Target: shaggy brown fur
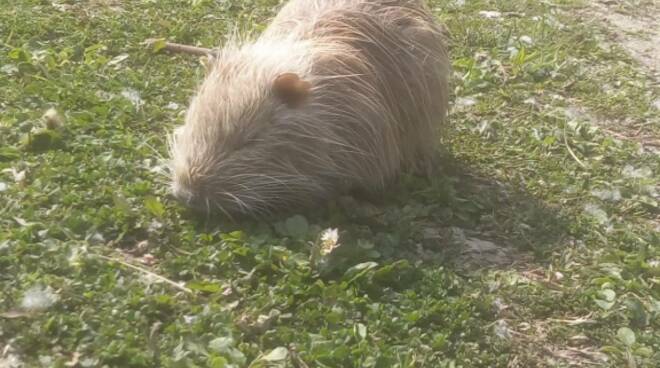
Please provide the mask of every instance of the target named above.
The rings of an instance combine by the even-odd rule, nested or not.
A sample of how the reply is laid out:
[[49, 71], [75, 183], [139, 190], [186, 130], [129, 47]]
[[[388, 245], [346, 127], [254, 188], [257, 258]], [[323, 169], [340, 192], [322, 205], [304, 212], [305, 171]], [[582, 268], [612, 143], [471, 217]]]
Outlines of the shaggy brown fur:
[[189, 206], [210, 212], [218, 209], [228, 215], [258, 216], [313, 206], [324, 200], [353, 189], [370, 192], [383, 190], [402, 170], [428, 170], [438, 135], [447, 113], [449, 63], [443, 31], [420, 0], [293, 0], [284, 7], [257, 41], [242, 43], [234, 42], [220, 51], [213, 67], [191, 103], [185, 123], [173, 136], [171, 144], [174, 195]]

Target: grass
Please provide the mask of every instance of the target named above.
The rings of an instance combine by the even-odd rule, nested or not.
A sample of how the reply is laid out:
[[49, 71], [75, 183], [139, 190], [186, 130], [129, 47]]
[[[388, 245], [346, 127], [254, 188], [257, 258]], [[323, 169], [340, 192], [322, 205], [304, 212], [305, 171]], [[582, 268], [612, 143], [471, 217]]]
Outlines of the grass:
[[[431, 182], [408, 177], [382, 204], [374, 205], [342, 199], [312, 214], [302, 214], [278, 222], [229, 224], [194, 217], [167, 196], [167, 186], [158, 173], [166, 149], [165, 134], [181, 121], [184, 108], [203, 72], [195, 58], [156, 54], [140, 45], [145, 38], [164, 37], [178, 42], [214, 46], [231, 27], [260, 31], [278, 2], [267, 0], [234, 2], [198, 1], [91, 1], [82, 5], [72, 2], [19, 1], [0, 6], [0, 306], [0, 366], [22, 361], [25, 366], [140, 367], [494, 367], [571, 366], [652, 367], [660, 365], [660, 226], [658, 206], [659, 156], [635, 142], [633, 131], [657, 137], [660, 129], [660, 111], [652, 106], [660, 91], [619, 48], [602, 48], [598, 42], [607, 32], [575, 17], [584, 4], [573, 1], [434, 1], [435, 11], [451, 31], [455, 77], [451, 126], [443, 145], [448, 148], [441, 174]], [[338, 227], [340, 247], [326, 256], [309, 257], [318, 250], [321, 231]], [[62, 114], [62, 125], [46, 130], [42, 114], [52, 106]], [[500, 11], [502, 17], [487, 19], [479, 11]]]

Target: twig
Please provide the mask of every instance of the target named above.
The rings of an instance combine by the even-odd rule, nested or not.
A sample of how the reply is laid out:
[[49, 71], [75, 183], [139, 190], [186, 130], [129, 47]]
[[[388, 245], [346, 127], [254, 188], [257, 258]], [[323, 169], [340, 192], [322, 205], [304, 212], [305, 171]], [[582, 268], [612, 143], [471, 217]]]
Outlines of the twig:
[[[212, 56], [216, 55], [216, 51], [210, 49], [181, 44], [168, 42], [165, 42], [163, 48], [164, 50], [175, 53], [179, 53], [195, 55], [200, 56]], [[149, 47], [160, 41], [159, 39], [147, 39], [144, 43]]]
[[295, 368], [309, 368], [309, 365], [300, 357], [295, 349], [296, 348], [289, 347], [289, 353], [291, 356], [292, 361]]
[[115, 262], [139, 272], [146, 274], [166, 283], [180, 290], [193, 295], [193, 291], [171, 280], [145, 269], [123, 261], [118, 259], [109, 257], [102, 255], [96, 254], [100, 258], [108, 261]]
[[157, 321], [152, 325], [148, 339], [148, 348], [152, 351], [153, 355], [153, 361], [155, 367], [161, 367], [161, 358], [160, 347], [158, 343], [161, 327], [162, 329], [162, 322]]
[[548, 321], [559, 323], [564, 323], [569, 325], [574, 326], [585, 324], [590, 324], [597, 323], [597, 321], [592, 319], [591, 320], [592, 313], [589, 313], [588, 315], [584, 317], [580, 317], [572, 319], [560, 319], [548, 318]]
[[569, 145], [568, 142], [566, 131], [566, 129], [564, 126], [564, 142], [567, 149], [569, 153], [572, 157], [582, 168], [587, 169], [588, 167], [578, 158]]

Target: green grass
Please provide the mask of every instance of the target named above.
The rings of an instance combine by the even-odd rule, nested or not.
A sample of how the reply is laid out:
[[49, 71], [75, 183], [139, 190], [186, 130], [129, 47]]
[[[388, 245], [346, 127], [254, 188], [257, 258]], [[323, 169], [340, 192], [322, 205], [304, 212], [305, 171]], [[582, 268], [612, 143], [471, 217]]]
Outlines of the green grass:
[[[182, 121], [182, 112], [203, 72], [195, 58], [152, 53], [140, 43], [148, 37], [165, 37], [176, 42], [214, 46], [234, 27], [258, 32], [278, 1], [254, 0], [240, 2], [208, 1], [95, 1], [57, 11], [50, 1], [13, 1], [0, 7], [0, 364], [16, 358], [29, 366], [64, 367], [68, 361], [84, 367], [265, 367], [517, 367], [581, 365], [651, 367], [660, 365], [660, 225], [658, 203], [660, 160], [633, 140], [616, 138], [636, 130], [657, 138], [660, 131], [660, 111], [652, 106], [659, 92], [621, 49], [604, 50], [597, 42], [603, 32], [575, 18], [578, 2], [498, 1], [435, 2], [436, 12], [451, 30], [455, 78], [451, 127], [443, 144], [448, 148], [441, 174], [430, 183], [409, 177], [382, 203], [373, 205], [343, 200], [314, 213], [270, 223], [226, 224], [193, 216], [167, 196], [167, 184], [157, 172], [166, 151], [166, 133]], [[29, 313], [20, 308], [26, 291], [47, 286], [56, 299], [48, 309]], [[339, 228], [341, 246], [328, 256], [310, 259], [323, 228]], [[494, 242], [499, 247], [484, 255], [468, 252], [462, 236]], [[63, 126], [47, 131], [41, 116], [52, 106], [64, 116]], [[496, 10], [505, 14], [497, 20], [480, 17], [481, 10]], [[587, 111], [592, 120], [566, 113], [575, 107]], [[177, 283], [179, 287], [157, 280], [145, 270]], [[139, 94], [138, 107], [124, 96]], [[627, 123], [599, 128], [600, 121]]]

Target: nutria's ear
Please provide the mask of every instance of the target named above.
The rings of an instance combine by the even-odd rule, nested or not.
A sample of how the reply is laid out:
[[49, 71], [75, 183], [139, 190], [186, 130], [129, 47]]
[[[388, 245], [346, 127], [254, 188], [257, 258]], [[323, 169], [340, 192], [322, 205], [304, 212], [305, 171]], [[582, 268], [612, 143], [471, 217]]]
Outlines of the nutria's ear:
[[299, 107], [306, 99], [310, 95], [311, 85], [309, 82], [300, 79], [298, 75], [294, 73], [285, 73], [278, 76], [273, 83], [273, 91], [276, 97], [279, 99], [289, 107], [294, 108]]

